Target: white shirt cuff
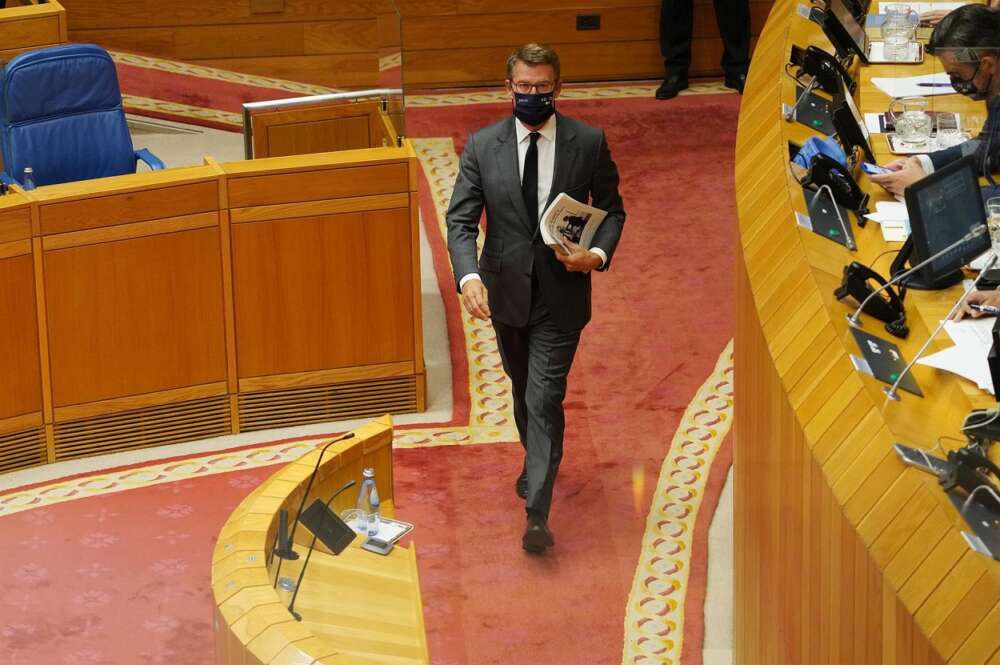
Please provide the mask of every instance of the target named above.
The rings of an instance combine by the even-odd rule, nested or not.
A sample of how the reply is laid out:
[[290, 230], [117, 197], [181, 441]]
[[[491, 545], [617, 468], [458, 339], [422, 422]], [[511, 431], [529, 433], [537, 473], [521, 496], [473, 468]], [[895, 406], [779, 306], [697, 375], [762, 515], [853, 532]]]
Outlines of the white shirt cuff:
[[481, 276], [477, 273], [469, 273], [461, 278], [459, 282], [459, 289], [461, 290], [468, 281], [475, 280], [481, 280]]
[[592, 252], [597, 255], [598, 255], [601, 261], [599, 268], [604, 266], [607, 262], [608, 258], [604, 250], [598, 247], [593, 247], [588, 250]]
[[935, 169], [932, 161], [928, 155], [924, 154], [917, 154], [916, 157], [920, 163], [925, 173], [925, 174], [929, 175], [933, 173]]

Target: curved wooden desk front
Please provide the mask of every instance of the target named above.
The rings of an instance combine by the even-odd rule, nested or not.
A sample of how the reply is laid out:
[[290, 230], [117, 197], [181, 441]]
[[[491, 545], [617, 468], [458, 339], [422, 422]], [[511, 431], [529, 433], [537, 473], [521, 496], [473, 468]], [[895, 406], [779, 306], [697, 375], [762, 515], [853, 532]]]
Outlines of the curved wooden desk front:
[[0, 471], [49, 461], [287, 425], [423, 410], [425, 404], [417, 212], [417, 160], [408, 142], [401, 147], [365, 149], [197, 166], [49, 186], [0, 198], [0, 452]]
[[[287, 610], [288, 600], [283, 600], [273, 586], [279, 558], [268, 563], [266, 555], [277, 531], [279, 509], [294, 516], [322, 445], [281, 469], [264, 482], [238, 506], [222, 529], [213, 554], [211, 579], [215, 608], [216, 665], [415, 665], [429, 663], [414, 549], [398, 546], [386, 557], [361, 550], [359, 537], [337, 557], [318, 544], [307, 568], [295, 606], [303, 621], [298, 623]], [[327, 450], [306, 504], [316, 498], [327, 499], [350, 479], [359, 480], [364, 467], [374, 467], [385, 514], [392, 515], [392, 427], [389, 415], [355, 430], [355, 438], [335, 444]], [[281, 562], [280, 575], [297, 579], [312, 535], [301, 525], [294, 536], [300, 559]], [[352, 506], [357, 493], [347, 490], [331, 504], [338, 513]]]
[[[900, 402], [886, 402], [882, 384], [854, 370], [849, 356], [858, 352], [845, 320], [850, 308], [832, 298], [844, 266], [854, 258], [869, 265], [890, 245], [882, 240], [876, 223], [855, 231], [859, 247], [856, 253], [797, 226], [794, 212], [807, 212], [800, 188], [788, 171], [789, 142], [800, 143], [812, 134], [808, 128], [782, 120], [781, 105], [795, 102], [794, 82], [783, 73], [792, 45], [815, 44], [832, 51], [819, 26], [800, 17], [798, 1], [777, 1], [755, 53], [740, 116], [736, 172], [741, 262], [737, 269], [735, 473], [735, 655], [740, 664], [949, 663], [972, 665], [1000, 662], [1000, 564], [969, 549], [960, 532], [967, 528], [932, 476], [903, 465], [891, 448], [894, 440], [932, 449], [941, 435], [957, 436], [961, 419], [971, 408], [996, 402], [953, 376], [918, 366], [915, 374], [926, 396], [922, 399], [904, 392]], [[907, 305], [912, 333], [898, 345], [910, 360], [959, 293], [952, 291], [908, 294]], [[911, 68], [864, 68], [859, 100], [862, 111], [884, 111], [889, 100], [867, 82], [873, 76], [925, 74], [934, 64]], [[969, 109], [968, 102], [952, 95], [937, 102], [937, 108]], [[873, 145], [883, 163], [889, 159], [883, 137], [877, 136]], [[865, 316], [865, 330], [888, 338], [879, 323]], [[864, 183], [877, 198], [885, 198], [872, 183]], [[884, 274], [889, 263], [875, 266]]]

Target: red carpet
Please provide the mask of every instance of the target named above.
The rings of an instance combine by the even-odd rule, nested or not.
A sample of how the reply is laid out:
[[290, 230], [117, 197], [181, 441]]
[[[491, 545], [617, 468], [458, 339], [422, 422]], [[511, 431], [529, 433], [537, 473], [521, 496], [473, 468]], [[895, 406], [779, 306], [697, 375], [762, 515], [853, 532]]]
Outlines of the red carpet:
[[[524, 513], [512, 487], [520, 465], [520, 446], [507, 444], [401, 450], [396, 453], [397, 509], [400, 516], [419, 525], [415, 531], [431, 657], [435, 664], [600, 664], [621, 662], [624, 608], [639, 552], [645, 517], [633, 497], [633, 470], [644, 474], [646, 491], [638, 505], [647, 507], [668, 443], [689, 400], [712, 369], [732, 330], [735, 217], [732, 178], [738, 96], [706, 95], [659, 102], [649, 99], [574, 101], [559, 105], [562, 111], [604, 128], [622, 175], [622, 191], [629, 216], [613, 269], [594, 278], [594, 320], [584, 333], [567, 394], [566, 455], [557, 484], [551, 523], [558, 544], [545, 558], [528, 557], [519, 549]], [[213, 539], [232, 508], [270, 468], [202, 477], [35, 509], [0, 519], [3, 542], [0, 564], [13, 575], [0, 594], [0, 651], [4, 663], [212, 663], [208, 568]], [[453, 136], [459, 149], [468, 131], [507, 114], [502, 104], [415, 109], [407, 116], [410, 136]], [[457, 315], [450, 276], [438, 274], [451, 318]], [[443, 267], [443, 243], [431, 233], [438, 266]], [[430, 206], [424, 216], [433, 229]]]

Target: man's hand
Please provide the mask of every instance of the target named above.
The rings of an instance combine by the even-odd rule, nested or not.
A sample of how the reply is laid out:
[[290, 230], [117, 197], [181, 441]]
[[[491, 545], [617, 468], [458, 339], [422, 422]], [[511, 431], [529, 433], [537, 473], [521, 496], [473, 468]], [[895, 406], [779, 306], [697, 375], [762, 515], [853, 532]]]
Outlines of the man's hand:
[[894, 171], [887, 174], [875, 174], [870, 176], [871, 180], [880, 185], [895, 196], [902, 196], [905, 189], [910, 185], [926, 176], [920, 161], [914, 157], [910, 157], [903, 162], [901, 166], [898, 161], [886, 166]]
[[961, 308], [955, 312], [952, 317], [953, 320], [960, 320], [965, 317], [978, 318], [983, 316], [987, 316], [987, 314], [973, 310], [969, 305], [974, 303], [976, 304], [1000, 307], [1000, 292], [996, 291], [972, 291], [962, 304]]
[[932, 27], [937, 25], [949, 12], [949, 10], [934, 10], [921, 13], [919, 16], [919, 22], [921, 26], [927, 26]]
[[463, 304], [468, 312], [477, 319], [488, 320], [491, 315], [488, 303], [487, 290], [481, 279], [469, 279], [462, 288], [462, 298]]
[[601, 266], [602, 260], [596, 253], [590, 251], [571, 241], [564, 239], [564, 242], [569, 251], [565, 251], [561, 246], [557, 245], [553, 247], [556, 257], [564, 266], [567, 271], [572, 272], [588, 272]]

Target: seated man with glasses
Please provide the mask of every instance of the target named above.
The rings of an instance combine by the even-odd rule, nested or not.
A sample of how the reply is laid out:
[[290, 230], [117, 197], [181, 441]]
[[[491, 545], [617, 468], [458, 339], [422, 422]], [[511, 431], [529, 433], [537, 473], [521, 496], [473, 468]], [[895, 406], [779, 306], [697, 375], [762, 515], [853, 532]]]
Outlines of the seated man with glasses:
[[[555, 112], [555, 100], [561, 90], [559, 58], [553, 50], [530, 43], [517, 49], [507, 60], [506, 88], [512, 102], [512, 115], [468, 136], [446, 219], [450, 259], [465, 309], [474, 317], [492, 321], [504, 369], [511, 381], [514, 420], [525, 455], [515, 486], [517, 494], [525, 500], [527, 523], [522, 539], [523, 550], [538, 555], [555, 544], [548, 522], [554, 484], [562, 456], [565, 425], [563, 405], [570, 369], [582, 330], [591, 318], [591, 270], [608, 270], [626, 218], [618, 189], [619, 177], [602, 130]], [[588, 248], [567, 241], [568, 252], [545, 245], [540, 234], [540, 215], [560, 192], [608, 212]], [[482, 211], [486, 212], [486, 233], [481, 257], [476, 256]]]
[[987, 118], [979, 135], [970, 141], [945, 149], [892, 162], [886, 165], [893, 173], [871, 176], [872, 181], [879, 184], [895, 195], [901, 196], [907, 187], [932, 172], [967, 155], [974, 154], [982, 169], [982, 175], [992, 183], [983, 190], [984, 199], [1000, 194], [1000, 188], [993, 180], [993, 176], [1000, 168], [1000, 122], [1000, 13], [981, 5], [965, 5], [949, 13], [934, 29], [926, 50], [937, 56], [948, 75], [955, 91], [972, 99], [987, 101]]

